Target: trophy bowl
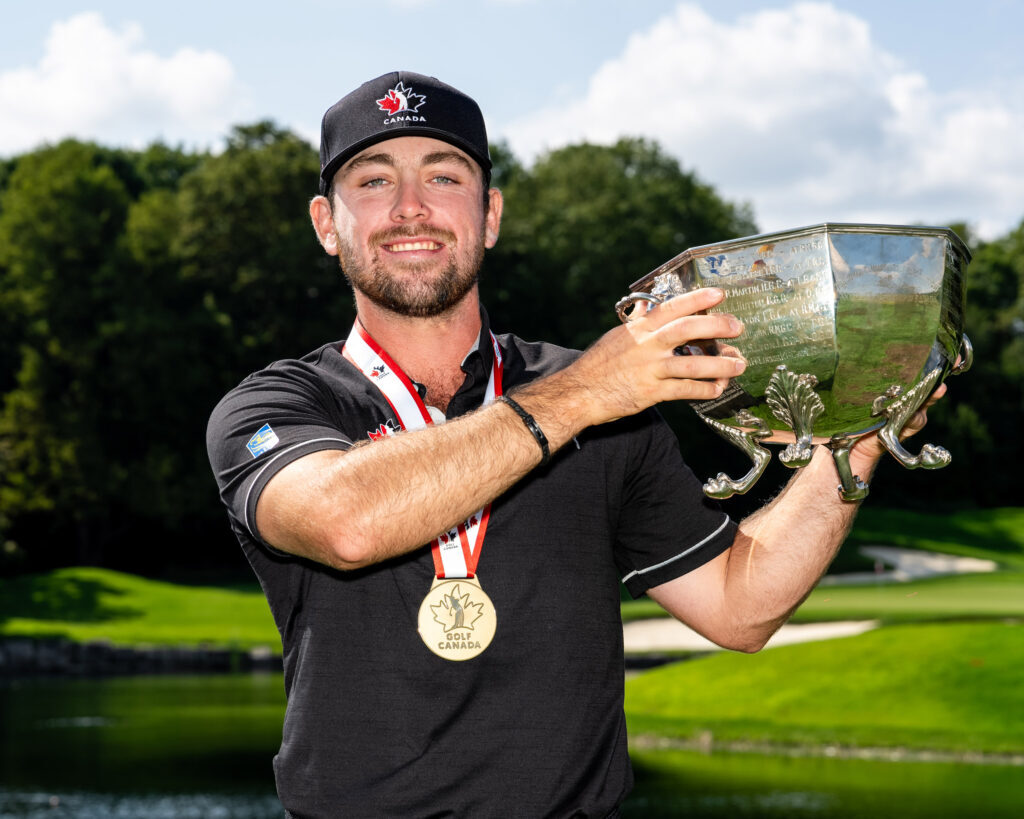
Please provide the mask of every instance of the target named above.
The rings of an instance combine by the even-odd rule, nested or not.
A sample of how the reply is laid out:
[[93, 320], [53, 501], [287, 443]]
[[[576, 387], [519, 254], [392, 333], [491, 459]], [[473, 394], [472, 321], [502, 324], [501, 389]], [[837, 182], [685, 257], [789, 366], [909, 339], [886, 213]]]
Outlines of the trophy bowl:
[[869, 486], [850, 472], [849, 451], [859, 437], [877, 430], [884, 447], [907, 468], [939, 468], [951, 462], [947, 450], [928, 443], [914, 456], [899, 441], [900, 430], [947, 376], [967, 371], [974, 355], [963, 329], [963, 308], [970, 251], [953, 231], [944, 228], [861, 224], [827, 223], [780, 232], [764, 234], [688, 249], [631, 285], [631, 293], [615, 305], [621, 320], [629, 322], [651, 305], [697, 288], [712, 286], [725, 290], [726, 299], [710, 312], [730, 312], [746, 325], [739, 338], [685, 346], [677, 354], [717, 354], [726, 342], [748, 365], [716, 400], [689, 402], [706, 423], [752, 458], [752, 468], [737, 480], [722, 473], [705, 483], [705, 494], [722, 499], [751, 489], [771, 458], [763, 443], [785, 444], [779, 460], [793, 468], [808, 464], [816, 443], [830, 447], [841, 481], [839, 492], [844, 501], [865, 498]]

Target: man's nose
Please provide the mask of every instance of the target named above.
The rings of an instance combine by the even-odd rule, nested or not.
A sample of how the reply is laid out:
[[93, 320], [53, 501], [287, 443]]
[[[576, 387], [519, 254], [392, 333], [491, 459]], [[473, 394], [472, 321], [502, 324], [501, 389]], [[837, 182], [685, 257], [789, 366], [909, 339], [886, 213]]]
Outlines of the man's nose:
[[426, 203], [425, 191], [420, 183], [413, 181], [403, 181], [398, 184], [396, 191], [396, 198], [393, 205], [391, 215], [394, 220], [405, 221], [419, 219], [424, 219], [429, 216], [429, 209]]

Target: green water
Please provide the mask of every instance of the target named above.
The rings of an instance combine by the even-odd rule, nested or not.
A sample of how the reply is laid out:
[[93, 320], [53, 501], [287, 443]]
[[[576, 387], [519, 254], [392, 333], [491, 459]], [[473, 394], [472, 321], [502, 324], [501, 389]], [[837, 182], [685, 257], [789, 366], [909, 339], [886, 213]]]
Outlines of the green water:
[[32, 680], [0, 686], [0, 819], [127, 818], [140, 819], [258, 819], [284, 815], [273, 786], [272, 757], [280, 741], [284, 704], [282, 675], [224, 675], [129, 677], [89, 680]]
[[953, 817], [968, 819], [1017, 819], [1024, 815], [1024, 768], [1017, 766], [940, 763], [871, 761], [852, 759], [765, 756], [753, 754], [712, 754], [663, 750], [632, 754], [638, 784], [622, 813], [626, 819], [637, 817], [686, 817], [690, 819], [791, 819], [795, 818], [820, 819], [935, 819]]
[[[257, 675], [129, 677], [98, 680], [37, 680], [0, 685], [0, 819], [110, 819], [261, 819], [283, 815], [274, 795], [271, 761], [280, 738], [284, 701], [281, 675]], [[625, 817], [812, 817], [820, 819], [855, 817], [1018, 817], [1024, 814], [1024, 767], [894, 762], [651, 751], [633, 753], [638, 785], [623, 810]]]

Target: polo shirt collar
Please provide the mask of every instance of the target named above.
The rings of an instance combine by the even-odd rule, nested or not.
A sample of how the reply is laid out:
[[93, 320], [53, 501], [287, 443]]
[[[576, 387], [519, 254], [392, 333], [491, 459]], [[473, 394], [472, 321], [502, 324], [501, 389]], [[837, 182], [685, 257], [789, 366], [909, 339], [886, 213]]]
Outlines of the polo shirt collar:
[[481, 304], [480, 312], [481, 322], [481, 330], [475, 346], [468, 352], [462, 363], [461, 368], [466, 377], [449, 404], [447, 414], [449, 418], [464, 414], [479, 407], [483, 399], [494, 359], [493, 347], [490, 341], [490, 322], [486, 311]]

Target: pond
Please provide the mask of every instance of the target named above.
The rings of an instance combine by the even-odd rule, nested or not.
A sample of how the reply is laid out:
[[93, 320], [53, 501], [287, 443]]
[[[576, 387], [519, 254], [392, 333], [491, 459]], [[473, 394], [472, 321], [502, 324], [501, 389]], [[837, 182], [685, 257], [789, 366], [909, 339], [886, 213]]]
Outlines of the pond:
[[[281, 674], [130, 677], [89, 680], [31, 680], [0, 685], [0, 819], [109, 819], [261, 819], [283, 815], [273, 789], [271, 761], [280, 737], [284, 701]], [[1024, 771], [1020, 767], [785, 757], [657, 750], [633, 753], [638, 785], [623, 810], [625, 817], [812, 817], [819, 819], [898, 816], [902, 819], [973, 816], [1018, 817], [1024, 804]]]
[[692, 819], [873, 819], [896, 816], [900, 819], [963, 819], [969, 817], [1004, 819], [1024, 816], [1024, 769], [1018, 766], [801, 757], [719, 753], [705, 755], [694, 752], [658, 750], [632, 754], [638, 783], [622, 812], [627, 819], [658, 817], [686, 817]]

